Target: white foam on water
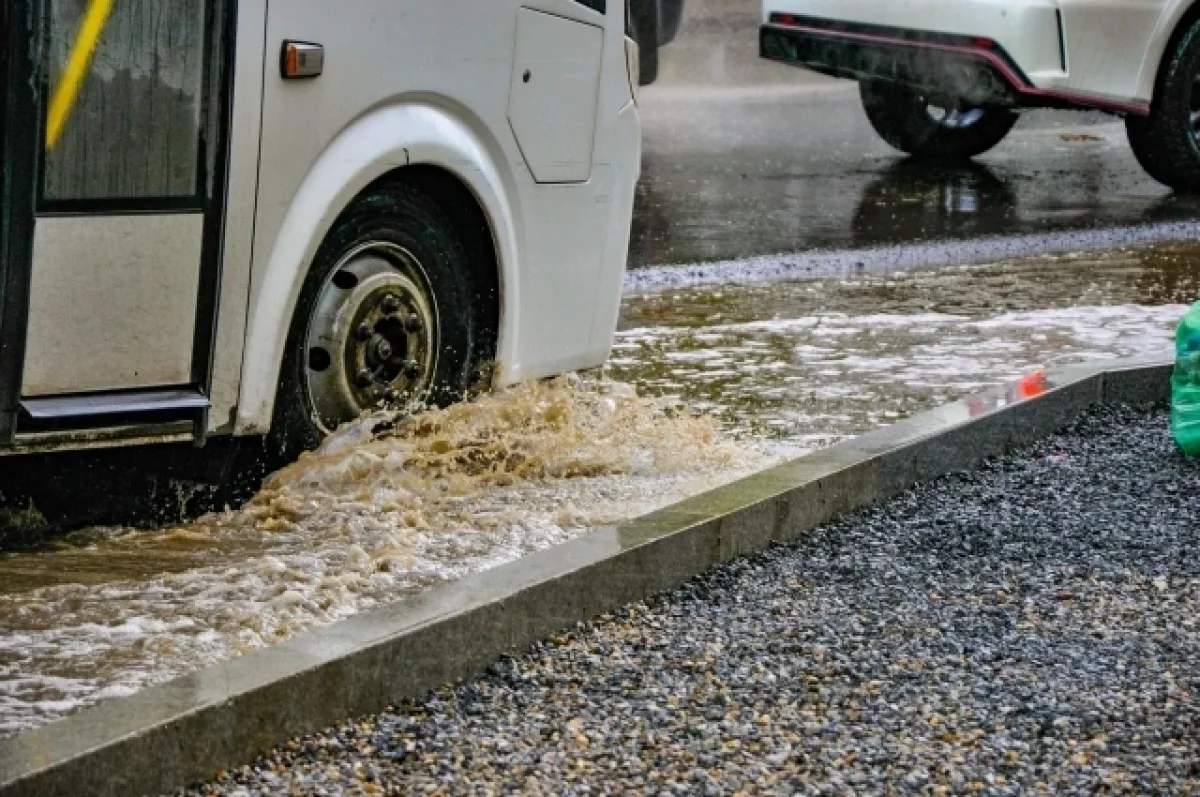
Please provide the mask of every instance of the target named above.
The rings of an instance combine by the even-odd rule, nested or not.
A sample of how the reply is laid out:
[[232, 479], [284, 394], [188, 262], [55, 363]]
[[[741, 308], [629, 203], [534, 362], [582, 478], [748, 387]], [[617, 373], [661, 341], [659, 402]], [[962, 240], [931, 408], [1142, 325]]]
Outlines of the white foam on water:
[[[616, 378], [636, 380], [645, 391], [671, 394], [718, 417], [735, 434], [812, 441], [814, 427], [824, 431], [817, 438], [830, 443], [993, 384], [1018, 377], [1034, 369], [1085, 361], [1170, 352], [1172, 330], [1187, 307], [1172, 304], [1155, 306], [1121, 305], [1074, 306], [1002, 313], [987, 317], [942, 313], [903, 314], [823, 312], [806, 317], [692, 326], [637, 327], [618, 333], [622, 354], [609, 368]], [[708, 364], [737, 361], [739, 368], [713, 372]], [[746, 347], [748, 337], [763, 345]]]
[[[751, 472], [778, 459], [778, 451], [725, 439], [714, 422], [677, 406], [640, 398], [630, 386], [595, 380], [563, 379], [501, 391], [473, 402], [404, 419], [381, 413], [345, 426], [322, 446], [268, 479], [257, 497], [241, 509], [212, 515], [182, 527], [155, 532], [110, 529], [90, 545], [95, 557], [118, 557], [135, 546], [139, 556], [170, 555], [179, 548], [211, 550], [211, 565], [92, 585], [64, 584], [4, 596], [0, 621], [0, 735], [31, 727], [108, 696], [122, 695], [216, 661], [283, 640], [375, 606], [563, 542], [591, 528], [631, 518]], [[0, 558], [0, 569], [27, 566], [52, 553]]]

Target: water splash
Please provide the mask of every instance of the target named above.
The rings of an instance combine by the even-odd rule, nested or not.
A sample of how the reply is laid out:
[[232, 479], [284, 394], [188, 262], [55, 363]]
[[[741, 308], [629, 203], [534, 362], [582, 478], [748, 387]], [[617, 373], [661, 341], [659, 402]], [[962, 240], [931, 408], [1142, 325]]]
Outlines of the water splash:
[[127, 693], [204, 665], [287, 638], [374, 606], [553, 545], [591, 528], [632, 517], [759, 468], [774, 455], [761, 448], [728, 440], [713, 421], [670, 402], [643, 399], [627, 384], [574, 377], [516, 387], [464, 404], [404, 419], [382, 412], [344, 426], [320, 448], [268, 478], [259, 494], [244, 507], [203, 517], [193, 524], [151, 532], [116, 529], [90, 529], [65, 550], [0, 558], [0, 582], [14, 584], [45, 567], [44, 577], [82, 583], [53, 583], [6, 594], [0, 611], [0, 735], [20, 731], [102, 698]]

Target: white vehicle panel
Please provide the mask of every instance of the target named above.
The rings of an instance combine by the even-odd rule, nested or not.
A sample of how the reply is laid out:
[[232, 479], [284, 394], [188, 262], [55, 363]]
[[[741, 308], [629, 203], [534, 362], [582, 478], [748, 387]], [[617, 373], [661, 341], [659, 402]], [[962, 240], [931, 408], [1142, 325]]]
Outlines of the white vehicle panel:
[[1183, 17], [1192, 7], [1193, 0], [1165, 0], [1159, 4], [1164, 8], [1159, 15], [1141, 63], [1136, 92], [1136, 97], [1148, 100], [1152, 97], [1159, 70], [1164, 59], [1168, 44], [1180, 24]]
[[628, 103], [622, 110], [615, 131], [613, 150], [620, 155], [609, 165], [597, 168], [597, 173], [602, 167], [611, 170], [608, 181], [611, 191], [609, 218], [604, 245], [603, 260], [595, 296], [591, 344], [586, 356], [589, 364], [604, 363], [609, 357], [617, 325], [630, 237], [637, 180], [640, 174], [641, 156], [641, 132], [636, 106]]
[[[1165, 43], [1182, 11], [1173, 10], [1181, 3], [1167, 0], [764, 0], [764, 22], [772, 11], [921, 31], [987, 37], [999, 43], [1036, 88], [1116, 100], [1148, 102], [1152, 95], [1154, 79]], [[1062, 19], [1064, 49], [1059, 39], [1059, 13]]]
[[1062, 75], [1061, 58], [1055, 15], [1057, 4], [1054, 0], [764, 0], [764, 23], [772, 12], [785, 12], [821, 18], [932, 32], [988, 37], [1000, 43], [1027, 74]]
[[1140, 95], [1139, 72], [1153, 32], [1165, 4], [1162, 0], [1061, 0], [1068, 57], [1068, 74], [1065, 79], [1055, 82], [1055, 86], [1082, 93], [1125, 99], [1150, 100], [1150, 94]]
[[[222, 269], [210, 398], [209, 433], [231, 433], [234, 427], [234, 415], [239, 399], [248, 306], [258, 173], [263, 73], [258, 67], [235, 69], [234, 78]], [[237, 64], [262, 64], [267, 0], [239, 0], [235, 57]]]
[[[353, 15], [339, 12], [319, 0], [295, 0], [268, 12], [263, 96], [262, 151], [247, 332], [236, 433], [262, 433], [269, 427], [284, 344], [301, 281], [324, 235], [345, 206], [373, 180], [404, 165], [432, 164], [451, 172], [474, 192], [490, 222], [499, 260], [502, 305], [495, 380], [500, 384], [601, 363], [611, 344], [612, 327], [597, 344], [594, 329], [599, 285], [619, 285], [628, 237], [628, 203], [637, 174], [637, 126], [625, 64], [622, 15], [614, 2], [605, 16], [571, 0], [488, 1], [362, 0]], [[612, 185], [596, 177], [576, 185], [538, 185], [513, 133], [508, 116], [518, 11], [521, 6], [604, 28], [595, 128], [592, 143], [592, 167], [621, 181], [618, 203]], [[285, 39], [315, 42], [325, 46], [325, 73], [313, 80], [281, 81], [274, 54]], [[380, 63], [394, 80], [379, 80]], [[547, 136], [564, 132], [552, 124]], [[616, 303], [618, 294], [599, 303]]]
[[203, 213], [163, 215], [39, 217], [36, 224], [23, 395], [30, 397], [165, 385], [181, 385], [190, 382], [199, 275], [195, 266], [203, 231]]
[[517, 15], [516, 49], [510, 84], [509, 118], [520, 149], [536, 181], [541, 183], [586, 181], [591, 173], [604, 30], [597, 26], [524, 8]]

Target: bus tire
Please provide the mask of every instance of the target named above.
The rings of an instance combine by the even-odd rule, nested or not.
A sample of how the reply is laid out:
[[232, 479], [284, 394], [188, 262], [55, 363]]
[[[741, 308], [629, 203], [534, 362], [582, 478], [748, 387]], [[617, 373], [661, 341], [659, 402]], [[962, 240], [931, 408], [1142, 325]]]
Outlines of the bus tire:
[[441, 207], [424, 192], [403, 183], [385, 183], [370, 189], [343, 212], [320, 246], [302, 286], [289, 331], [268, 444], [269, 455], [288, 462], [305, 450], [315, 448], [336, 426], [382, 406], [445, 406], [465, 397], [483, 363], [486, 335], [482, 326], [466, 246], [461, 233]]
[[1000, 107], [981, 107], [947, 111], [941, 118], [934, 115], [935, 106], [930, 103], [915, 89], [897, 84], [864, 80], [860, 84], [860, 96], [869, 122], [878, 135], [892, 147], [915, 157], [928, 160], [959, 161], [970, 159], [993, 148], [1005, 138], [1020, 117], [1016, 112]]
[[1177, 191], [1192, 193], [1200, 192], [1200, 128], [1194, 118], [1200, 108], [1200, 90], [1195, 86], [1200, 74], [1200, 23], [1196, 23], [1183, 34], [1164, 62], [1148, 116], [1127, 115], [1125, 121], [1128, 139], [1135, 157], [1147, 174], [1157, 181]]

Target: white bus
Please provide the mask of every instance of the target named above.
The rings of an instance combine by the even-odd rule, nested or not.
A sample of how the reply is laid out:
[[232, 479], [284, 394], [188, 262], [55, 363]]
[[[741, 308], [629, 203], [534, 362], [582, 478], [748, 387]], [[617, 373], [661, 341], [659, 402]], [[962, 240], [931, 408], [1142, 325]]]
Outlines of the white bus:
[[615, 327], [640, 157], [636, 46], [627, 34], [624, 0], [6, 0], [0, 8], [0, 91], [3, 179], [0, 198], [0, 451], [14, 452], [268, 434], [282, 452], [296, 453], [369, 407], [416, 398], [452, 402], [475, 385], [498, 386], [600, 364], [608, 355]]

